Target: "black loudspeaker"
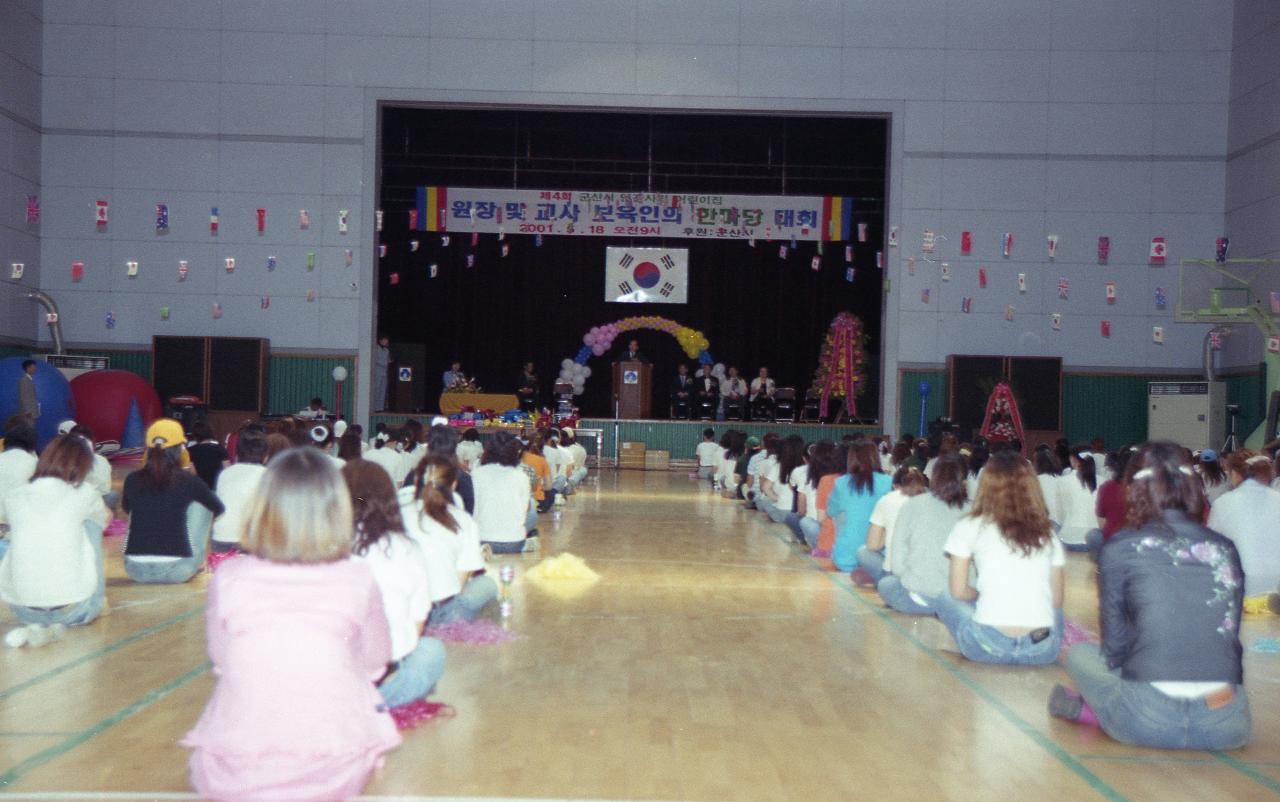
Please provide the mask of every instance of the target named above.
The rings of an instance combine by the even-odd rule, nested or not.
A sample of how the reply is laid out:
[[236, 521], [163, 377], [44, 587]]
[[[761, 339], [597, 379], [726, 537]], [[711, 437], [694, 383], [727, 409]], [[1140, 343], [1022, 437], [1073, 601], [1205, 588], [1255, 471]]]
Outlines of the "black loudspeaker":
[[1008, 382], [1018, 400], [1024, 430], [1060, 431], [1062, 418], [1062, 360], [1056, 357], [1022, 357], [951, 355], [948, 359], [947, 387], [949, 417], [958, 424], [977, 430], [981, 427], [991, 389], [1000, 381]]
[[1277, 436], [1278, 423], [1280, 423], [1280, 391], [1273, 391], [1270, 396], [1265, 421], [1264, 434], [1263, 443], [1269, 443], [1275, 440]]
[[194, 396], [204, 401], [209, 410], [243, 411], [260, 413], [266, 408], [269, 344], [267, 340], [258, 338], [183, 337], [155, 336], [153, 340], [152, 382], [162, 401], [167, 404], [170, 398], [177, 396]]

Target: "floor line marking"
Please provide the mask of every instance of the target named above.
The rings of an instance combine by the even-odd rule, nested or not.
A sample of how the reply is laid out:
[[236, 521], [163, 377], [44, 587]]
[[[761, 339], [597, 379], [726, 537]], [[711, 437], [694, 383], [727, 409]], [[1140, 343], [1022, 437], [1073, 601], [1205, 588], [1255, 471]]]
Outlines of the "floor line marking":
[[[959, 667], [941, 656], [923, 643], [883, 609], [873, 605], [856, 592], [852, 586], [839, 582], [833, 572], [823, 571], [834, 586], [843, 590], [860, 605], [869, 610], [929, 657], [935, 663], [961, 682], [977, 696], [985, 701], [1007, 720], [1096, 791], [1113, 802], [1129, 802], [1128, 798], [1122, 794], [1069, 753], [1060, 745], [1034, 727]], [[769, 529], [769, 534], [788, 543], [793, 543], [792, 539]]]
[[206, 661], [163, 685], [148, 692], [138, 699], [86, 729], [76, 733], [20, 762], [0, 775], [0, 787], [11, 786], [21, 780], [25, 774], [61, 756], [72, 749], [87, 742], [102, 733], [164, 698], [193, 680], [207, 673], [212, 665]]
[[91, 661], [124, 648], [142, 639], [204, 612], [203, 605], [146, 628], [113, 643], [75, 659], [0, 691], [0, 701]]
[[1223, 752], [1215, 751], [1210, 753], [1215, 759], [1272, 791], [1274, 793], [1280, 794], [1280, 782], [1260, 772], [1251, 765]]

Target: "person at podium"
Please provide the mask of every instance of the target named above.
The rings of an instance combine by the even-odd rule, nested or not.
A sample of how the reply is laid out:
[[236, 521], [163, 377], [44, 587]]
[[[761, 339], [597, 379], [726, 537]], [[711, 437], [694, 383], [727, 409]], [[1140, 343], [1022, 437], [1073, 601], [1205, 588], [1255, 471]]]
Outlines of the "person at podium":
[[672, 418], [680, 417], [688, 418], [690, 414], [690, 399], [694, 389], [693, 379], [688, 374], [688, 368], [686, 364], [680, 363], [677, 369], [678, 373], [671, 386], [670, 400], [671, 414]]
[[527, 411], [535, 410], [538, 405], [539, 385], [534, 362], [529, 361], [524, 364], [517, 391], [521, 408]]
[[628, 344], [626, 349], [619, 353], [615, 362], [621, 362], [634, 361], [649, 364], [650, 360], [641, 352], [637, 339], [631, 339]]

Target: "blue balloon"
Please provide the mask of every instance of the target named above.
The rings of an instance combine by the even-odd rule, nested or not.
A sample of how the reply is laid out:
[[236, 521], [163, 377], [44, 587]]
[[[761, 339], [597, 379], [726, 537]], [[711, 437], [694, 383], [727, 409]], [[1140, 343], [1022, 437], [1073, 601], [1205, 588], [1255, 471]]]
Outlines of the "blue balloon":
[[715, 361], [708, 351], [704, 349], [699, 353], [699, 363], [703, 365], [710, 365], [714, 366]]
[[583, 345], [580, 349], [575, 359], [576, 364], [586, 365], [592, 355], [592, 350], [590, 346]]
[[[56, 436], [59, 423], [75, 417], [74, 402], [69, 383], [60, 371], [42, 360], [36, 359], [36, 373], [33, 377], [41, 412], [36, 424], [38, 447], [41, 448]], [[0, 423], [19, 411], [18, 398], [18, 383], [23, 377], [22, 364], [27, 357], [14, 357], [0, 360]]]
[[927, 396], [931, 391], [931, 387], [930, 383], [926, 381], [921, 381], [918, 386], [918, 390], [919, 394], [923, 396]]

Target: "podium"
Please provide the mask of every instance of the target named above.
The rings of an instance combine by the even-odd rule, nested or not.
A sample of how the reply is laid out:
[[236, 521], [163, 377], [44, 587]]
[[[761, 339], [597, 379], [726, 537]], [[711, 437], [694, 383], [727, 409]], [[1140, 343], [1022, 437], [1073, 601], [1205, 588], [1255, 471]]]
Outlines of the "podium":
[[622, 361], [613, 364], [613, 397], [617, 417], [623, 419], [641, 419], [651, 417], [651, 387], [652, 365], [637, 361]]

